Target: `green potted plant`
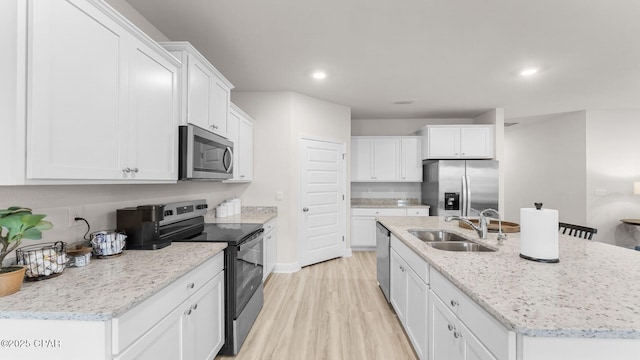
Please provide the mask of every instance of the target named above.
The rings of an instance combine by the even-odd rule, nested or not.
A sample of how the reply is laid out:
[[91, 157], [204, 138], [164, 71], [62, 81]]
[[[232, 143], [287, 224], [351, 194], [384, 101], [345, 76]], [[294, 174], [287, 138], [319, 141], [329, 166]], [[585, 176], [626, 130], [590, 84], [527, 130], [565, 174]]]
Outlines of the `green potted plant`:
[[28, 239], [37, 240], [42, 238], [42, 231], [47, 230], [53, 227], [51, 222], [41, 220], [47, 215], [37, 214], [32, 214], [32, 209], [17, 206], [13, 206], [6, 209], [0, 209], [0, 296], [4, 296], [12, 294], [18, 291], [21, 286], [26, 268], [23, 266], [2, 266], [3, 262], [6, 256], [17, 248], [21, 243], [22, 239]]

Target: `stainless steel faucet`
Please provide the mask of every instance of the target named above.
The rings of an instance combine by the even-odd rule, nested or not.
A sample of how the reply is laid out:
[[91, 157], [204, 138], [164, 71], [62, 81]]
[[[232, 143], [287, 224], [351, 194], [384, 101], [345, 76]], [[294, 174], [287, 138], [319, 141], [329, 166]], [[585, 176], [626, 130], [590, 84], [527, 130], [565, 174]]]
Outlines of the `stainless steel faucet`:
[[468, 219], [464, 217], [460, 216], [448, 216], [443, 219], [447, 222], [454, 220], [458, 220], [463, 222], [468, 225], [476, 231], [480, 239], [487, 239], [487, 222], [485, 217], [481, 213], [479, 219], [479, 223], [480, 224], [476, 225]]
[[488, 211], [489, 212], [496, 214], [498, 218], [499, 224], [499, 229], [498, 233], [497, 238], [498, 243], [501, 244], [503, 240], [507, 240], [507, 236], [506, 234], [502, 232], [502, 226], [501, 222], [502, 222], [500, 213], [496, 210], [491, 208], [489, 208], [480, 212], [481, 217], [482, 216], [487, 216], [485, 215]]

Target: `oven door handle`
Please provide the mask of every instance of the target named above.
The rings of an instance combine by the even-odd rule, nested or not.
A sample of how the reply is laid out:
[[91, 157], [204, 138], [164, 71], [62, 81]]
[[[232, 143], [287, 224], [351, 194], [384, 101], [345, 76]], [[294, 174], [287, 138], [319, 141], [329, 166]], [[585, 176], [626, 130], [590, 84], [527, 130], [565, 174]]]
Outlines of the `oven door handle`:
[[239, 245], [238, 246], [238, 252], [242, 251], [244, 248], [253, 246], [254, 245], [259, 242], [263, 241], [263, 237], [261, 234], [260, 236], [252, 240], [242, 243]]

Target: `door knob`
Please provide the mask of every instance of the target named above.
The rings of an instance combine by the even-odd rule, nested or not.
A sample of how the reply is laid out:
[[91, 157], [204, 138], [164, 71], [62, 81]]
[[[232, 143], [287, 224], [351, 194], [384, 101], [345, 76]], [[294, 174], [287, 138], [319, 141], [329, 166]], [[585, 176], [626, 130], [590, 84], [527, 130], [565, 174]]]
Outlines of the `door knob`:
[[302, 212], [308, 212], [309, 211], [308, 207], [304, 207], [302, 210], [304, 211]]

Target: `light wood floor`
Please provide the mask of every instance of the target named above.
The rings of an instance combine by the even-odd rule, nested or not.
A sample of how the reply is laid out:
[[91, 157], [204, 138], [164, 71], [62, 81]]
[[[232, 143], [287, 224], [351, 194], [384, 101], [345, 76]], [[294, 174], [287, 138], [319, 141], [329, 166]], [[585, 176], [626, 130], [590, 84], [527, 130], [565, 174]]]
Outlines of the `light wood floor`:
[[[374, 252], [354, 252], [352, 257], [332, 260], [304, 268], [300, 271], [292, 274], [272, 274], [265, 285], [264, 307], [235, 360], [270, 359], [286, 360], [293, 359], [343, 359], [347, 360], [368, 359], [394, 359], [411, 360], [416, 358], [396, 316], [387, 304], [376, 282], [376, 260]], [[218, 360], [235, 358], [219, 356]]]

